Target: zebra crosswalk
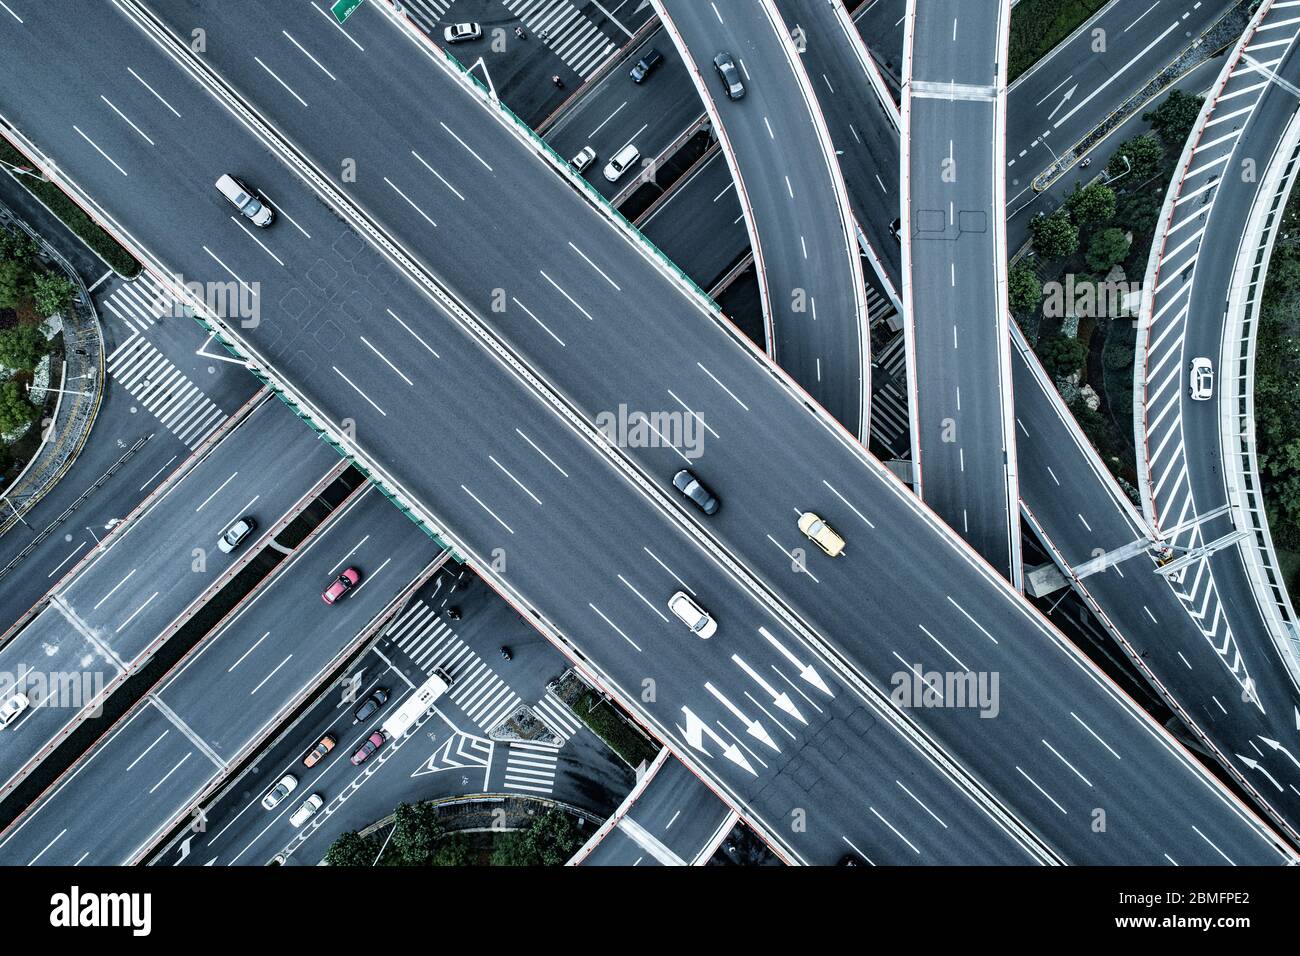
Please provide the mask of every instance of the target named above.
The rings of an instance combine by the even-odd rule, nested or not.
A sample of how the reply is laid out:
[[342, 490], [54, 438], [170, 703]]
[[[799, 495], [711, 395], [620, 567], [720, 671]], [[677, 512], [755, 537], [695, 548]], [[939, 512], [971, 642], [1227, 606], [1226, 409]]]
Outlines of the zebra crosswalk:
[[123, 387], [180, 441], [192, 450], [197, 449], [207, 437], [225, 421], [228, 415], [214, 403], [182, 372], [143, 336], [134, 335], [110, 354], [107, 364], [108, 374]]
[[506, 6], [536, 38], [540, 39], [571, 69], [581, 77], [587, 76], [617, 51], [617, 46], [568, 0], [504, 0]]
[[100, 301], [104, 309], [134, 332], [145, 332], [156, 323], [158, 319], [174, 312], [175, 298], [147, 273], [141, 273], [135, 280], [123, 283]]
[[429, 674], [437, 667], [452, 676], [452, 687], [447, 696], [469, 719], [487, 733], [522, 704], [521, 698], [469, 646], [459, 639], [437, 612], [422, 601], [417, 601], [407, 608], [396, 621], [388, 637], [417, 667]]
[[561, 746], [579, 730], [582, 725], [580, 721], [565, 704], [548, 691], [545, 697], [538, 701], [534, 709], [543, 719], [549, 729], [559, 738]]
[[533, 742], [513, 741], [509, 746], [504, 782], [504, 788], [544, 794], [553, 792], [559, 748]]
[[437, 32], [438, 22], [446, 13], [455, 0], [402, 0], [402, 8], [416, 25], [423, 31], [436, 39], [441, 39]]

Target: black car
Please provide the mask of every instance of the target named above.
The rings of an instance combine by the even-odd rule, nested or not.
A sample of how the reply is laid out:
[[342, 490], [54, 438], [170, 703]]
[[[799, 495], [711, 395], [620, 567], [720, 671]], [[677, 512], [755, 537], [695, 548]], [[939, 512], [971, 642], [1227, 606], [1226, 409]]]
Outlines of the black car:
[[743, 97], [745, 92], [740, 73], [731, 54], [724, 51], [716, 55], [713, 62], [729, 99], [737, 100]]
[[719, 510], [720, 504], [719, 499], [705, 486], [700, 482], [692, 472], [686, 469], [682, 469], [674, 475], [673, 480], [674, 487], [703, 511], [707, 515], [713, 515]]
[[389, 691], [385, 688], [376, 688], [354, 712], [354, 718], [359, 722], [366, 720], [378, 711], [387, 701], [389, 697]]
[[630, 73], [631, 79], [637, 83], [641, 83], [651, 71], [663, 61], [663, 55], [651, 47], [637, 62]]

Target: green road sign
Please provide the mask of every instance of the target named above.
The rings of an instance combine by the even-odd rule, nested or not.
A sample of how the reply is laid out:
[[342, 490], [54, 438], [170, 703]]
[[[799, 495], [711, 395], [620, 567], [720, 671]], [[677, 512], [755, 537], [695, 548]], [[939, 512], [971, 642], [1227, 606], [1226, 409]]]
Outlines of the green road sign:
[[361, 4], [364, 0], [336, 0], [331, 6], [331, 11], [338, 23], [342, 24]]

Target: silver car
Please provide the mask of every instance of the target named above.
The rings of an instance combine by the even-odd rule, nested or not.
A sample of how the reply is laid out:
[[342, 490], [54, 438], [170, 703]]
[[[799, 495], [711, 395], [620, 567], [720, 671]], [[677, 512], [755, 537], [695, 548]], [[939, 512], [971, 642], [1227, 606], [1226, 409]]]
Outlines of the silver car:
[[256, 524], [252, 518], [245, 516], [236, 521], [218, 540], [218, 548], [222, 553], [229, 554], [239, 546], [247, 536], [255, 530]]

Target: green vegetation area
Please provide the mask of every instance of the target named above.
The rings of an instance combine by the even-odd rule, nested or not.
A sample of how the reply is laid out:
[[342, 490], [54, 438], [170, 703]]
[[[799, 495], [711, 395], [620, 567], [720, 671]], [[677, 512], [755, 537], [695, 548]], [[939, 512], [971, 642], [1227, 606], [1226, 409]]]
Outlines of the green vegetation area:
[[[1136, 316], [1124, 313], [1124, 294], [1136, 291], [1145, 275], [1148, 256], [1169, 182], [1201, 107], [1202, 99], [1174, 89], [1157, 107], [1142, 115], [1153, 130], [1130, 138], [1114, 148], [1101, 180], [1076, 188], [1058, 210], [1031, 223], [1032, 256], [1009, 270], [1009, 301], [1014, 314], [1077, 420], [1113, 473], [1131, 485], [1136, 483], [1132, 420], [1133, 400], [1132, 388]], [[1097, 394], [1095, 410], [1088, 403], [1087, 387]]]
[[[55, 184], [29, 176], [19, 176], [18, 181], [49, 208], [72, 232], [79, 237], [116, 272], [128, 279], [142, 271], [139, 262], [111, 236], [101, 228]], [[19, 168], [32, 169], [31, 161], [7, 141], [0, 137], [0, 161]]]
[[61, 340], [47, 339], [41, 327], [45, 318], [58, 312], [71, 302], [76, 290], [67, 276], [45, 269], [37, 257], [39, 247], [27, 234], [17, 230], [0, 229], [0, 480], [7, 483], [26, 463], [39, 445], [39, 429], [31, 427], [39, 420], [42, 411], [28, 399], [28, 391], [36, 368], [45, 357], [61, 349]]
[[1013, 9], [1010, 24], [1007, 82], [1011, 83], [1105, 5], [1109, 0], [1023, 0]]
[[1264, 289], [1256, 347], [1254, 402], [1258, 463], [1267, 507], [1270, 530], [1292, 601], [1300, 600], [1300, 415], [1297, 411], [1300, 407], [1300, 194], [1291, 194], [1275, 242]]
[[572, 817], [559, 809], [549, 809], [535, 816], [523, 828], [478, 830], [465, 833], [447, 833], [442, 825], [438, 808], [432, 803], [402, 803], [396, 808], [391, 833], [384, 829], [364, 837], [354, 830], [341, 834], [326, 851], [325, 863], [335, 866], [563, 866], [581, 846], [582, 840]]
[[577, 699], [569, 702], [570, 709], [599, 737], [630, 766], [634, 768], [645, 762], [653, 761], [658, 752], [658, 747], [644, 736], [630, 719], [610, 702], [589, 689], [585, 689]]

